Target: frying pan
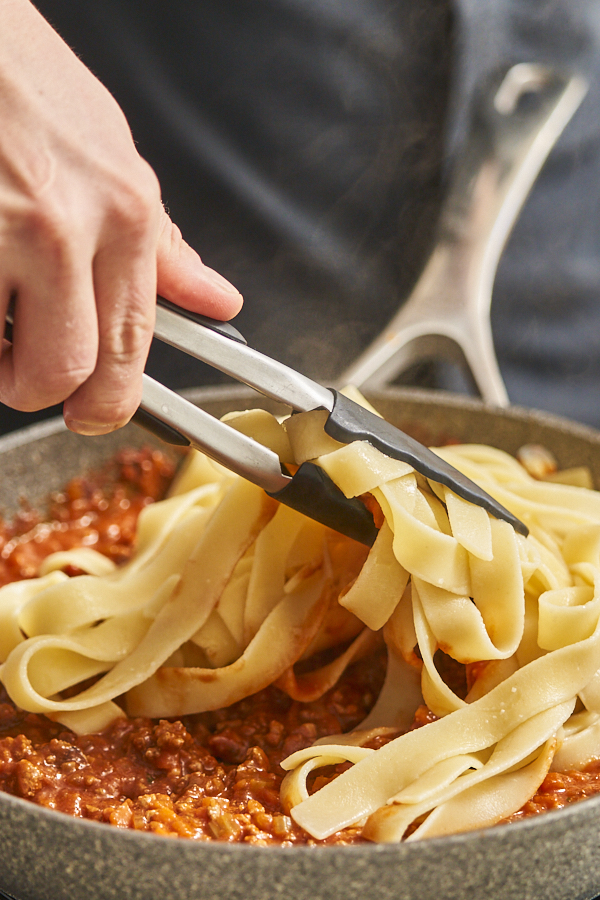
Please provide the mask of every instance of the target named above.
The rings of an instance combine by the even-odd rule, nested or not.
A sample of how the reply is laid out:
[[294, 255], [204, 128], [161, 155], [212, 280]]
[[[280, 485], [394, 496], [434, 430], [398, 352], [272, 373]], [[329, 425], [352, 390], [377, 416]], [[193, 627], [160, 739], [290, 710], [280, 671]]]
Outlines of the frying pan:
[[[22, 900], [211, 900], [362, 900], [481, 900], [591, 900], [600, 890], [600, 796], [545, 815], [513, 824], [418, 843], [311, 848], [270, 848], [176, 840], [120, 829], [70, 817], [0, 793], [0, 889]], [[551, 415], [514, 408], [492, 408], [477, 400], [427, 391], [387, 388], [366, 393], [386, 418], [408, 432], [415, 423], [426, 425], [431, 444], [448, 434], [462, 441], [488, 443], [513, 453], [525, 443], [541, 443], [554, 452], [560, 467], [589, 465], [596, 485], [600, 487], [600, 433]], [[8, 513], [16, 510], [23, 493], [34, 506], [76, 474], [97, 467], [120, 447], [152, 443], [152, 439], [133, 426], [103, 437], [85, 438], [68, 432], [60, 421], [32, 427], [0, 440], [0, 503]], [[475, 327], [461, 351], [466, 358], [477, 346], [485, 354], [492, 347], [485, 320], [495, 265], [519, 205], [501, 166], [497, 183], [505, 189], [486, 245], [492, 256], [478, 255], [476, 243], [464, 236], [456, 242], [472, 263], [462, 269], [468, 283], [476, 282]], [[239, 386], [197, 390], [191, 398], [214, 416], [259, 404], [275, 412], [281, 411], [267, 399]], [[506, 401], [488, 355], [488, 372], [470, 366], [481, 393], [500, 405]], [[361, 359], [362, 381], [390, 378], [401, 366], [378, 357], [370, 370], [368, 357]], [[435, 332], [430, 322], [425, 334], [406, 321], [399, 350]], [[439, 326], [440, 352], [460, 337], [451, 320]], [[537, 169], [526, 153], [525, 180], [516, 189], [523, 194], [541, 164], [539, 152]], [[562, 127], [550, 116], [554, 133], [549, 136], [550, 145]], [[484, 166], [484, 188], [493, 174]]]
[[[270, 848], [173, 840], [76, 819], [0, 793], [0, 888], [22, 900], [190, 900], [306, 900], [424, 900], [481, 900], [591, 900], [600, 890], [600, 797], [515, 824], [411, 844], [313, 848]], [[547, 414], [513, 408], [495, 410], [474, 399], [427, 391], [391, 389], [369, 395], [371, 400], [394, 424], [410, 429], [412, 423], [426, 423], [432, 441], [445, 434], [462, 440], [487, 442], [512, 452], [526, 442], [537, 441], [553, 450], [560, 466], [590, 465], [596, 485], [600, 486], [600, 433]], [[72, 476], [99, 465], [120, 447], [146, 444], [152, 440], [133, 425], [111, 435], [91, 439], [69, 433], [60, 421], [34, 426], [0, 440], [1, 502], [8, 510], [15, 510], [23, 491], [35, 503]], [[191, 397], [214, 415], [255, 405], [257, 396], [244, 387], [200, 389]]]

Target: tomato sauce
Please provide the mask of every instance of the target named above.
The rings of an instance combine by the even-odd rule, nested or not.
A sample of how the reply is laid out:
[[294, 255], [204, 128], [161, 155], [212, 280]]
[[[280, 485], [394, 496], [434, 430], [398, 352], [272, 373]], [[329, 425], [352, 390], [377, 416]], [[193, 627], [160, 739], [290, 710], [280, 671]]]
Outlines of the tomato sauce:
[[[161, 452], [146, 450], [122, 450], [109, 465], [93, 476], [77, 478], [71, 481], [64, 491], [51, 495], [48, 516], [43, 518], [39, 512], [25, 505], [11, 524], [0, 519], [0, 586], [12, 581], [36, 577], [40, 561], [53, 552], [84, 546], [90, 547], [104, 554], [118, 564], [126, 561], [132, 553], [138, 515], [143, 507], [164, 495], [174, 474], [174, 463]], [[73, 569], [66, 574], [78, 574]]]
[[[379, 693], [385, 673], [385, 654], [381, 652], [350, 667], [335, 686], [318, 701], [301, 704], [273, 686], [222, 710], [185, 717], [181, 720], [119, 719], [101, 734], [77, 735], [43, 716], [18, 710], [0, 686], [0, 789], [48, 808], [119, 827], [207, 841], [243, 842], [258, 845], [351, 844], [363, 841], [359, 827], [345, 830], [317, 842], [293, 823], [281, 806], [279, 794], [284, 773], [278, 763], [292, 752], [311, 745], [318, 738], [352, 729], [365, 717]], [[97, 476], [74, 479], [63, 492], [52, 496], [47, 521], [25, 506], [12, 524], [0, 523], [0, 585], [36, 575], [40, 561], [51, 552], [83, 545], [93, 547], [120, 564], [132, 554], [137, 518], [144, 506], [164, 496], [175, 467], [161, 452], [147, 450], [126, 450]], [[548, 775], [534, 797], [508, 821], [514, 821], [600, 793], [600, 767], [598, 763], [587, 771]], [[445, 678], [457, 692], [466, 692], [466, 671], [448, 659], [444, 662]], [[347, 768], [346, 764], [318, 772], [310, 786], [315, 790]], [[436, 718], [423, 706], [417, 712], [412, 727], [421, 727]], [[379, 746], [389, 738], [378, 738], [372, 746]]]
[[[383, 680], [384, 658], [355, 665], [342, 682], [318, 701], [305, 705], [292, 700], [273, 686], [224, 710], [186, 717], [182, 720], [119, 719], [101, 734], [77, 736], [42, 716], [16, 710], [5, 694], [0, 705], [0, 789], [50, 808], [122, 827], [202, 840], [241, 841], [258, 845], [316, 843], [281, 810], [279, 791], [284, 774], [278, 763], [292, 752], [311, 745], [317, 738], [354, 727], [371, 707]], [[330, 838], [326, 843], [349, 844], [361, 839], [358, 829], [351, 829]]]

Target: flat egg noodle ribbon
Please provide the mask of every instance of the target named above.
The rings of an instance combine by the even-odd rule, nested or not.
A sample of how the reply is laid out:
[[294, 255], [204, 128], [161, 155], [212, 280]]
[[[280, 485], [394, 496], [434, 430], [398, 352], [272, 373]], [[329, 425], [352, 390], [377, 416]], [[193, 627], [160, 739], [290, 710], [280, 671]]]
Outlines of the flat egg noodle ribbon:
[[[66, 581], [34, 579], [20, 584], [31, 586], [22, 590], [31, 590], [32, 598], [30, 602], [21, 606], [16, 626], [29, 637], [49, 633], [65, 633], [85, 625], [91, 625], [113, 613], [143, 607], [149, 594], [153, 594], [158, 582], [181, 568], [192, 550], [220, 495], [211, 485], [192, 491], [186, 495], [153, 504], [141, 512], [139, 532], [142, 536], [142, 545], [129, 563], [102, 578], [83, 576]], [[61, 554], [65, 564], [77, 564], [77, 550]], [[16, 587], [8, 586], [0, 592], [0, 611], [3, 607], [2, 598], [9, 588], [14, 591]], [[50, 588], [42, 593], [37, 586], [42, 584]]]
[[486, 561], [492, 561], [493, 554], [491, 524], [492, 520], [484, 509], [473, 505], [443, 486], [437, 486], [430, 481], [430, 486], [437, 494], [436, 487], [440, 488], [441, 498], [445, 503], [452, 533], [458, 542], [462, 546], [473, 556]]
[[393, 552], [393, 535], [389, 526], [384, 521], [365, 563], [352, 586], [340, 595], [339, 604], [356, 615], [371, 629], [375, 631], [383, 627], [390, 617], [403, 594], [409, 579], [409, 574], [398, 562]]
[[418, 590], [416, 579], [412, 584], [412, 600], [413, 614], [418, 646], [423, 663], [421, 673], [421, 687], [424, 704], [437, 716], [444, 716], [465, 706], [465, 702], [445, 683], [437, 669], [434, 660], [434, 655], [438, 647], [437, 641], [430, 628], [424, 613]]
[[0, 591], [0, 662], [4, 661], [15, 646], [21, 643], [24, 639], [23, 634], [19, 621], [22, 610], [31, 600], [35, 595], [44, 591], [50, 586], [67, 581], [67, 577], [63, 572], [55, 571], [38, 578], [14, 582], [5, 585]]
[[330, 663], [305, 675], [297, 676], [292, 665], [278, 678], [275, 684], [293, 699], [305, 703], [318, 699], [327, 691], [336, 684], [342, 674], [351, 663], [372, 651], [378, 645], [380, 638], [368, 629], [364, 628], [347, 649], [343, 652]]
[[[421, 690], [421, 675], [420, 670], [408, 664], [393, 646], [388, 646], [388, 659], [385, 680], [376, 702], [367, 716], [356, 728], [361, 731], [381, 727], [390, 727], [399, 731], [404, 731], [408, 730], [414, 718], [417, 709], [423, 702]], [[398, 685], [402, 686], [399, 691]]]
[[148, 559], [145, 566], [124, 567], [106, 576], [83, 575], [51, 586], [43, 593], [39, 593], [23, 608], [19, 617], [19, 627], [31, 638], [39, 635], [68, 633], [83, 627], [93, 628], [96, 623], [112, 616], [137, 610], [142, 613], [155, 593], [158, 586], [174, 573], [181, 573], [186, 561], [192, 553], [208, 520], [209, 512], [202, 509], [194, 509], [178, 523], [164, 542], [160, 553]]
[[[379, 810], [371, 816], [365, 829], [365, 836], [379, 841], [396, 842], [401, 840], [407, 828], [416, 820], [433, 810], [423, 824], [409, 838], [413, 840], [449, 833], [448, 828], [454, 833], [494, 824], [500, 819], [518, 810], [536, 790], [549, 769], [556, 743], [555, 733], [574, 706], [572, 702], [549, 710], [521, 725], [497, 744], [493, 752], [483, 765], [473, 765], [455, 780], [448, 778], [444, 769], [445, 763], [439, 763], [418, 780], [415, 785], [393, 798], [386, 812]], [[468, 802], [476, 798], [480, 806], [479, 817], [474, 810], [469, 815]], [[522, 759], [526, 762], [532, 751], [536, 757], [532, 766], [520, 766]], [[539, 750], [537, 740], [547, 738]], [[511, 778], [525, 772], [524, 777]], [[456, 817], [452, 826], [452, 814]], [[482, 822], [482, 813], [487, 820]], [[531, 791], [525, 795], [524, 789]]]
[[127, 694], [127, 709], [130, 715], [155, 717], [181, 715], [202, 710], [218, 709], [229, 705], [273, 683], [303, 651], [313, 638], [321, 623], [327, 609], [328, 595], [323, 572], [319, 570], [298, 586], [298, 590], [286, 595], [269, 615], [242, 655], [230, 665], [221, 669], [177, 668], [163, 667]]
[[244, 642], [244, 614], [248, 588], [253, 562], [253, 558], [249, 550], [235, 568], [232, 576], [220, 598], [216, 609], [236, 643], [241, 647]]
[[[45, 649], [52, 639], [47, 637], [29, 639], [14, 649], [1, 669], [0, 674], [8, 692], [20, 706], [38, 712], [72, 710], [90, 707], [111, 700], [152, 675], [173, 652], [202, 626], [215, 606], [238, 561], [276, 510], [277, 504], [258, 488], [240, 479], [233, 484], [203, 531], [196, 547], [186, 562], [180, 579], [170, 597], [158, 612], [141, 642], [126, 658], [120, 661], [98, 682], [72, 699], [59, 701], [43, 697], [34, 690], [27, 675], [29, 660], [36, 649], [35, 642], [39, 640]], [[76, 649], [76, 643], [64, 638], [56, 638], [56, 649]], [[102, 655], [88, 648], [88, 655], [92, 660]]]
[[[484, 781], [463, 788], [450, 799], [438, 805], [416, 829], [406, 839], [409, 843], [429, 837], [437, 837], [491, 826], [520, 809], [537, 790], [548, 771], [557, 740], [551, 737], [543, 747], [534, 761], [519, 769], [490, 776]], [[398, 806], [392, 805], [379, 812], [384, 815], [373, 814], [374, 822], [368, 822], [365, 828], [366, 836], [382, 842], [398, 842], [406, 821], [410, 816], [403, 816]], [[385, 814], [389, 810], [389, 819], [385, 821]]]
[[383, 484], [372, 492], [377, 499], [384, 498], [391, 511], [392, 522], [388, 522], [394, 532], [393, 549], [397, 560], [407, 571], [431, 583], [457, 594], [470, 594], [470, 582], [467, 552], [454, 538], [422, 522], [410, 512], [410, 485], [403, 479], [397, 479]]
[[[357, 441], [347, 445], [337, 445], [337, 449], [323, 453], [318, 452], [320, 448], [316, 446], [313, 452], [317, 455], [309, 458], [318, 462], [347, 497], [358, 496], [369, 492], [384, 482], [409, 475], [414, 475], [414, 470], [409, 464], [387, 457], [367, 442]], [[309, 423], [313, 412], [297, 414], [292, 417], [292, 422]], [[305, 452], [298, 459], [307, 458]], [[296, 443], [292, 437], [292, 447]]]
[[115, 571], [116, 567], [115, 562], [91, 547], [78, 547], [65, 551], [57, 551], [44, 558], [39, 567], [38, 576], [43, 576], [55, 570], [61, 570], [69, 566], [75, 566], [84, 573], [98, 576], [105, 575]]
[[288, 773], [283, 780], [281, 788], [281, 795], [283, 807], [288, 811], [308, 798], [309, 794], [306, 785], [306, 780], [312, 771], [318, 767], [334, 765], [345, 762], [358, 762], [375, 752], [373, 749], [343, 743], [339, 745], [331, 744], [327, 745], [327, 753], [319, 757], [310, 757], [299, 765], [299, 767]]
[[438, 645], [456, 660], [465, 663], [474, 661], [507, 658], [516, 651], [523, 633], [524, 609], [524, 591], [514, 532], [508, 523], [492, 520], [494, 555], [490, 562], [470, 556], [472, 596], [459, 596], [416, 577], [412, 580], [417, 589], [425, 617]]
[[[280, 600], [283, 593], [286, 579], [286, 565], [290, 551], [302, 528], [310, 521], [283, 504], [257, 538], [254, 551], [254, 558], [248, 588], [248, 593], [244, 611], [244, 644], [248, 644], [255, 635], [266, 617]], [[324, 528], [314, 523], [314, 529], [320, 535], [319, 559], [323, 554]], [[304, 563], [310, 561], [305, 558]]]
[[525, 517], [529, 521], [536, 521], [550, 531], [563, 535], [576, 526], [600, 522], [600, 498], [598, 492], [576, 487], [535, 481], [517, 462], [502, 451], [478, 445], [461, 445], [457, 447], [434, 448], [436, 453], [468, 477], [475, 481], [516, 515]]
[[[395, 739], [321, 789], [291, 811], [293, 819], [314, 837], [321, 839], [370, 815], [415, 781], [432, 766], [453, 756], [479, 752], [499, 742], [523, 722], [527, 723], [549, 709], [554, 730], [565, 720], [572, 710], [579, 685], [587, 680], [600, 644], [600, 631], [586, 642], [587, 647], [567, 648], [533, 662], [536, 691], [529, 690], [521, 669], [480, 700], [421, 728]], [[286, 770], [296, 765], [295, 754], [281, 763]], [[566, 672], [575, 655], [577, 671]], [[312, 748], [325, 755], [328, 748]], [[533, 735], [532, 744], [536, 746], [537, 735]]]
[[188, 665], [189, 651], [192, 644], [196, 645], [202, 652], [212, 668], [226, 666], [238, 657], [242, 651], [242, 645], [236, 641], [228, 627], [216, 608], [211, 613], [204, 624], [190, 639], [189, 645], [184, 644], [168, 659], [164, 663], [164, 667]]

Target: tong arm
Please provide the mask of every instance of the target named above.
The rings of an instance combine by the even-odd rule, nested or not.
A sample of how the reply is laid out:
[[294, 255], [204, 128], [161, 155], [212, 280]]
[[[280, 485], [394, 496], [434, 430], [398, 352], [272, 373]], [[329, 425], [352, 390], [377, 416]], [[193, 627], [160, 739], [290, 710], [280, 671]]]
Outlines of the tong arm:
[[298, 372], [248, 347], [242, 335], [229, 324], [227, 332], [218, 326], [226, 324], [190, 313], [159, 297], [156, 316], [155, 337], [197, 358], [270, 398], [288, 405], [295, 411], [301, 412], [322, 408], [332, 411], [333, 405], [332, 392]]
[[[279, 458], [274, 452], [222, 422], [145, 374], [143, 375], [142, 416], [136, 416], [138, 423], [152, 430], [171, 443], [188, 444], [206, 453], [212, 459], [262, 488], [270, 494], [285, 488], [291, 477], [283, 474]], [[170, 429], [170, 436], [158, 429], [148, 416], [152, 417]]]
[[140, 424], [168, 442], [180, 445], [189, 445], [206, 453], [209, 457], [262, 488], [272, 497], [331, 528], [369, 546], [373, 545], [377, 532], [371, 513], [358, 499], [347, 499], [341, 491], [318, 466], [305, 462], [292, 477], [283, 470], [278, 456], [269, 449], [220, 421], [148, 376], [144, 374], [142, 403], [134, 418]]
[[444, 485], [464, 499], [483, 508], [494, 516], [509, 522], [516, 531], [526, 536], [529, 530], [523, 523], [477, 485], [432, 451], [390, 424], [342, 395], [336, 392], [334, 409], [324, 425], [325, 431], [333, 438], [343, 443], [360, 440], [367, 441], [387, 456], [406, 462], [427, 478]]
[[[325, 408], [330, 414], [324, 427], [328, 434], [343, 443], [365, 439], [389, 456], [407, 462], [423, 475], [447, 486], [464, 499], [481, 506], [493, 515], [507, 521], [522, 534], [528, 534], [527, 527], [478, 486], [418, 442], [337, 392], [325, 388], [282, 364], [247, 347], [244, 338], [233, 326], [183, 310], [158, 297], [156, 337], [225, 372], [298, 411]], [[199, 449], [215, 461], [260, 487], [277, 500], [337, 531], [370, 546], [377, 534], [372, 515], [360, 500], [346, 497], [321, 468], [309, 462], [304, 463], [292, 477], [284, 468], [274, 452], [215, 418], [144, 373], [141, 404], [133, 419], [168, 443]], [[12, 340], [13, 308], [6, 313], [5, 337]]]
[[[335, 391], [325, 388], [286, 366], [249, 348], [240, 334], [229, 324], [225, 333], [220, 323], [186, 312], [159, 297], [155, 333], [157, 337], [289, 406], [297, 412], [323, 408], [330, 412], [324, 430], [343, 444], [364, 439], [390, 457], [407, 462], [426, 477], [445, 485], [465, 499], [482, 507], [495, 516], [507, 521], [522, 534], [528, 533], [526, 526], [483, 490], [428, 449], [396, 428]], [[141, 409], [168, 427], [184, 434], [191, 444], [234, 471], [261, 487], [281, 501], [345, 533], [348, 529], [323, 518], [325, 512], [314, 513], [325, 501], [330, 502], [333, 484], [326, 476], [313, 474], [305, 483], [306, 467], [318, 468], [307, 463], [291, 478], [278, 471], [279, 459], [271, 452], [202, 411], [202, 418], [196, 416], [196, 407], [144, 375], [144, 391]], [[359, 500], [353, 502], [359, 505], [352, 514], [360, 522], [364, 508]], [[341, 496], [336, 501], [343, 507], [352, 503]], [[372, 544], [371, 520], [368, 528], [369, 540], [358, 539]], [[251, 450], [249, 444], [259, 449]]]

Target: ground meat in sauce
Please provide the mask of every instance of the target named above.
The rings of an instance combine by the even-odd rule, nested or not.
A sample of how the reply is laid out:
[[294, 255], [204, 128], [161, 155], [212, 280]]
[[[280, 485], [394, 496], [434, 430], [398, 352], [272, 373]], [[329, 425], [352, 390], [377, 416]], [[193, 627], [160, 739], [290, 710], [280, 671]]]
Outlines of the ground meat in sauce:
[[600, 793], [600, 761], [596, 761], [587, 766], [584, 771], [573, 771], [565, 773], [553, 772], [548, 773], [537, 792], [519, 811], [507, 818], [504, 822], [513, 822], [548, 811], [562, 808], [574, 802], [582, 800]]
[[[322, 842], [315, 841], [293, 823], [280, 806], [279, 789], [284, 773], [278, 765], [283, 758], [328, 734], [350, 730], [362, 720], [377, 696], [384, 678], [385, 656], [381, 652], [352, 666], [321, 700], [301, 705], [273, 686], [224, 710], [185, 717], [181, 721], [119, 720], [101, 734], [78, 736], [42, 716], [19, 711], [0, 686], [0, 789], [49, 808], [120, 827], [203, 840], [243, 842], [259, 845], [348, 844], [362, 842], [360, 828], [347, 829]], [[130, 450], [120, 453], [113, 465], [96, 477], [75, 479], [62, 493], [52, 496], [49, 521], [42, 521], [38, 513], [25, 508], [12, 525], [0, 523], [0, 585], [36, 575], [39, 562], [52, 551], [84, 545], [93, 547], [120, 563], [132, 553], [137, 517], [144, 506], [163, 496], [173, 473], [173, 464], [158, 451]], [[600, 792], [600, 762], [584, 772], [549, 773], [535, 796], [507, 821], [513, 821], [568, 804]], [[446, 680], [459, 693], [465, 693], [469, 676], [450, 659], [438, 657]], [[312, 778], [311, 789], [317, 789], [346, 769], [348, 764], [321, 770]], [[418, 728], [436, 719], [426, 707], [418, 708], [412, 727]], [[380, 737], [369, 746], [376, 748], [391, 739]]]
[[[320, 700], [306, 705], [293, 701], [276, 688], [269, 688], [227, 709], [186, 717], [181, 721], [119, 720], [102, 734], [77, 736], [42, 716], [20, 712], [3, 695], [0, 712], [0, 788], [49, 808], [123, 827], [203, 840], [241, 841], [256, 844], [279, 844], [316, 843], [282, 812], [278, 793], [284, 773], [277, 764], [290, 753], [310, 745], [319, 737], [354, 727], [364, 716], [382, 686], [385, 658], [381, 657], [355, 665], [342, 682]], [[326, 843], [350, 844], [362, 839], [355, 828], [331, 837]]]
[[[129, 449], [120, 452], [106, 468], [94, 476], [75, 478], [62, 492], [51, 495], [48, 516], [43, 520], [39, 512], [24, 505], [22, 510], [10, 524], [0, 519], [0, 586], [12, 581], [35, 577], [41, 561], [51, 553], [81, 546], [90, 547], [102, 553], [118, 564], [127, 560], [131, 554], [135, 538], [138, 515], [143, 507], [164, 495], [173, 476], [175, 467], [172, 461], [159, 451]], [[79, 574], [73, 568], [68, 574]]]

